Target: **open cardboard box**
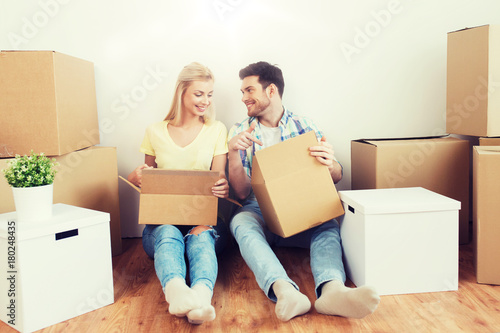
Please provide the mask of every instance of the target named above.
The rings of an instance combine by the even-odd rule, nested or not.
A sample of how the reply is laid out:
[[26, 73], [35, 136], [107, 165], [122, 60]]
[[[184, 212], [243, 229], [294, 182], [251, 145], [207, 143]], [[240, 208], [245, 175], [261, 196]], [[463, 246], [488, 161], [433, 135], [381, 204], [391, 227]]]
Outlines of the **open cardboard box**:
[[253, 163], [251, 184], [268, 228], [274, 233], [283, 237], [288, 237], [313, 227], [344, 214], [343, 207], [328, 169], [309, 154], [309, 147], [318, 145], [315, 133], [312, 131], [256, 152]]
[[160, 224], [183, 225], [217, 225], [218, 198], [213, 195], [211, 189], [215, 183], [219, 178], [219, 172], [212, 171], [171, 170], [159, 169], [144, 169], [142, 172], [142, 187], [139, 188], [121, 177], [125, 181], [140, 193], [139, 213], [138, 224]]

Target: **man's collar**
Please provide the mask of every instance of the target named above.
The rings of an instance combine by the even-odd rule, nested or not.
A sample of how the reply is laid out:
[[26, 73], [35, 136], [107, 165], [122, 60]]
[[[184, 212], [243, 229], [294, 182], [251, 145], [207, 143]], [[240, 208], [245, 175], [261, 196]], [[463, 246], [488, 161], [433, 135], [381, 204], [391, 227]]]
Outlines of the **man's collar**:
[[285, 125], [287, 124], [290, 117], [290, 113], [286, 107], [284, 105], [283, 108], [283, 112], [284, 110], [281, 120], [280, 118], [280, 123], [281, 125]]
[[[283, 106], [283, 114], [279, 122], [279, 124], [284, 126], [285, 125], [287, 124], [289, 119], [291, 116], [291, 114], [285, 106]], [[249, 117], [248, 124], [251, 124], [256, 118], [257, 117]], [[259, 123], [260, 125], [260, 122]]]

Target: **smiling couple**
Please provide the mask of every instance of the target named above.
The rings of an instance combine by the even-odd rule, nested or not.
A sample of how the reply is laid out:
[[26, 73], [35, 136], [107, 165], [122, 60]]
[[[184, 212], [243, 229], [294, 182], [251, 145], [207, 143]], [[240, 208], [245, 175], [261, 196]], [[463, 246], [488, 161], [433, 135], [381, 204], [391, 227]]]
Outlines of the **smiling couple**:
[[[287, 246], [309, 248], [316, 293], [315, 308], [319, 313], [360, 319], [376, 310], [380, 300], [375, 290], [368, 286], [349, 288], [344, 285], [346, 277], [342, 260], [341, 242], [338, 222], [334, 219], [288, 238], [283, 238], [270, 232], [267, 228], [250, 183], [253, 157], [256, 151], [310, 131], [316, 132], [318, 144], [310, 148], [310, 155], [327, 167], [335, 184], [342, 179], [342, 166], [335, 158], [333, 148], [323, 134], [309, 118], [295, 115], [282, 105], [282, 98], [285, 85], [281, 69], [266, 62], [257, 62], [240, 70], [242, 100], [247, 109], [247, 118], [230, 129], [229, 134], [222, 123], [213, 119], [214, 112], [212, 103], [214, 76], [208, 68], [196, 62], [186, 66], [179, 75], [173, 100], [165, 120], [148, 127], [140, 151], [145, 154], [145, 164], [138, 167], [129, 175], [129, 181], [140, 187], [143, 168], [198, 170], [214, 170], [219, 172], [220, 178], [212, 188], [213, 195], [222, 198], [229, 197], [229, 183], [243, 206], [236, 211], [229, 224], [229, 230], [238, 244], [241, 255], [254, 274], [258, 284], [268, 298], [275, 303], [276, 318], [286, 321], [309, 312], [312, 305], [307, 296], [300, 292], [299, 286], [289, 278], [271, 246]], [[146, 225], [142, 237], [144, 250], [154, 261], [155, 269], [163, 289], [170, 313], [177, 316], [186, 316], [190, 323], [198, 324], [215, 319], [216, 313], [211, 301], [218, 271], [217, 255], [224, 249], [228, 237], [224, 220], [219, 217], [216, 226]], [[189, 283], [185, 280], [189, 269]]]

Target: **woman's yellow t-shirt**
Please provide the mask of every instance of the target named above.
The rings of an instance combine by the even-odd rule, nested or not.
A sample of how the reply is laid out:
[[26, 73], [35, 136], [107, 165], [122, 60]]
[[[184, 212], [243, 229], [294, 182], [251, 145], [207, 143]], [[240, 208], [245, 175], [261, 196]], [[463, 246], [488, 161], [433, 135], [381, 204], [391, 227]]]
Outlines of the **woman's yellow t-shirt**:
[[224, 124], [219, 121], [213, 120], [207, 120], [196, 138], [188, 145], [184, 147], [178, 146], [172, 139], [169, 134], [167, 129], [168, 121], [164, 121], [152, 124], [146, 130], [145, 136], [140, 148], [142, 153], [156, 157], [157, 167], [161, 169], [188, 170], [210, 170], [213, 157], [219, 155], [224, 154], [228, 152], [227, 139], [227, 130]]

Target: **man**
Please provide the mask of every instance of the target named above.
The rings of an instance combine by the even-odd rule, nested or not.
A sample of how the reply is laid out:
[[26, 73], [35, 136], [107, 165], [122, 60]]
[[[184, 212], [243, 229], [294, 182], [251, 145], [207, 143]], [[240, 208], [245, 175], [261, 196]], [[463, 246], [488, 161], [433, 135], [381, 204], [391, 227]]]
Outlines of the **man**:
[[342, 179], [342, 165], [335, 159], [332, 147], [311, 120], [293, 114], [281, 105], [284, 88], [284, 79], [280, 69], [266, 62], [259, 62], [250, 65], [240, 71], [242, 99], [247, 108], [248, 118], [231, 128], [228, 139], [229, 180], [238, 198], [243, 201], [243, 207], [237, 211], [230, 224], [230, 229], [238, 244], [243, 258], [253, 272], [260, 287], [269, 299], [276, 302], [275, 313], [280, 320], [287, 321], [297, 316], [307, 313], [311, 307], [311, 303], [307, 297], [299, 291], [299, 287], [290, 279], [270, 246], [292, 246], [310, 248], [311, 258], [311, 269], [314, 277], [317, 299], [314, 304], [317, 311], [323, 314], [357, 318], [361, 318], [373, 312], [378, 305], [380, 298], [372, 287], [349, 288], [345, 287], [345, 275], [342, 259], [340, 235], [338, 222], [333, 220], [285, 239], [270, 232], [267, 228], [258, 204], [251, 188], [251, 172], [253, 156], [256, 151], [309, 131], [315, 131], [319, 141], [317, 146], [310, 147], [310, 155], [328, 168], [335, 184]]

